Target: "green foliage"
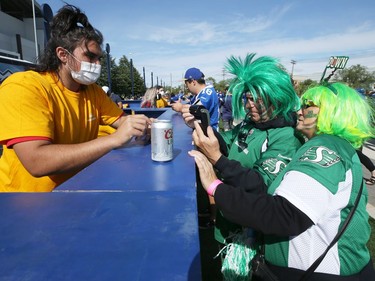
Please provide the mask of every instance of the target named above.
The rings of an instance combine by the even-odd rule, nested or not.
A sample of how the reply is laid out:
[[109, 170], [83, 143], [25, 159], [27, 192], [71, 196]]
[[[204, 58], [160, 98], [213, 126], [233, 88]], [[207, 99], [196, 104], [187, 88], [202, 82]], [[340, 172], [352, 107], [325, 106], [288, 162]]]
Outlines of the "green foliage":
[[[105, 56], [103, 56], [101, 60], [101, 65], [102, 67], [101, 74], [97, 82], [97, 84], [101, 85], [102, 86], [109, 86], [108, 76], [107, 63], [107, 57]], [[115, 61], [110, 55], [111, 67], [111, 72], [112, 70], [112, 69], [115, 65]], [[112, 75], [112, 72], [111, 73]]]
[[365, 90], [369, 90], [371, 85], [375, 82], [375, 72], [371, 72], [365, 67], [358, 64], [342, 70], [340, 70], [335, 74], [334, 79], [336, 81], [344, 82], [348, 84], [350, 87], [355, 88], [364, 88]]
[[300, 96], [308, 89], [317, 85], [319, 83], [310, 79], [308, 79], [298, 83], [298, 84], [296, 88], [297, 95]]
[[231, 81], [231, 79], [225, 79], [227, 80], [222, 80], [217, 83], [214, 84], [214, 86], [217, 91], [221, 91], [223, 92], [228, 89]]
[[[111, 64], [111, 73], [112, 91], [119, 95], [124, 99], [131, 98], [134, 93], [134, 98], [139, 98], [144, 95], [145, 90], [144, 81], [137, 69], [133, 66], [133, 94], [132, 91], [131, 68], [131, 62], [124, 56], [119, 60], [119, 64], [117, 65], [114, 59], [110, 56]], [[98, 84], [102, 86], [109, 85], [108, 79], [107, 64], [107, 60], [105, 55], [101, 61], [102, 69], [101, 75], [98, 80]]]

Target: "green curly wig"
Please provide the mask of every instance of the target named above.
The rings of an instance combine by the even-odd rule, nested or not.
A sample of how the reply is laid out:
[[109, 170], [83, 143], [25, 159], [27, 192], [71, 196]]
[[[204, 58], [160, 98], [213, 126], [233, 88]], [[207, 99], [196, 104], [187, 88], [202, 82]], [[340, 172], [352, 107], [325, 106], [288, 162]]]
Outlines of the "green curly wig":
[[233, 114], [236, 119], [241, 119], [245, 117], [246, 113], [243, 100], [243, 94], [247, 92], [251, 92], [255, 102], [260, 98], [262, 99], [266, 108], [273, 104], [274, 109], [271, 116], [272, 119], [278, 116], [283, 116], [286, 120], [290, 120], [290, 112], [297, 111], [300, 107], [299, 99], [294, 89], [289, 75], [281, 66], [276, 58], [265, 56], [260, 57], [254, 60], [255, 52], [247, 55], [244, 60], [231, 56], [228, 60], [225, 66], [228, 72], [235, 76], [230, 85], [229, 90], [232, 94], [232, 100]]

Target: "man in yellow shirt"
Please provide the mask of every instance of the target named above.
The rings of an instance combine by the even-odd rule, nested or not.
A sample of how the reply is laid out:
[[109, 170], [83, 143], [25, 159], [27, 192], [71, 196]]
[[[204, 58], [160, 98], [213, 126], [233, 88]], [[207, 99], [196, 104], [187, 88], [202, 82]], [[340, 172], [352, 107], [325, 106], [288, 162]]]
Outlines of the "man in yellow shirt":
[[[7, 78], [0, 87], [0, 142], [3, 146], [3, 154], [0, 159], [0, 192], [48, 192], [113, 149], [120, 147], [135, 137], [144, 135], [152, 120], [143, 115], [134, 115], [124, 116], [122, 109], [118, 108], [95, 82], [100, 75], [103, 37], [101, 33], [90, 24], [85, 14], [72, 5], [66, 5], [58, 11], [51, 23], [51, 38], [36, 70], [16, 73]], [[110, 125], [117, 129], [113, 134], [97, 139], [99, 125]]]

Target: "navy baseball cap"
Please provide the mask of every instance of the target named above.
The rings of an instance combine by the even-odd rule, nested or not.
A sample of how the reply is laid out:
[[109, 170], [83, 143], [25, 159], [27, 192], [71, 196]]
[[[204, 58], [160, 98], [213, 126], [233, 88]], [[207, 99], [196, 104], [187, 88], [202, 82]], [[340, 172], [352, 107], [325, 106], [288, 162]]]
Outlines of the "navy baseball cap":
[[204, 74], [197, 68], [189, 68], [186, 72], [184, 78], [184, 80], [197, 80], [202, 79], [204, 78]]

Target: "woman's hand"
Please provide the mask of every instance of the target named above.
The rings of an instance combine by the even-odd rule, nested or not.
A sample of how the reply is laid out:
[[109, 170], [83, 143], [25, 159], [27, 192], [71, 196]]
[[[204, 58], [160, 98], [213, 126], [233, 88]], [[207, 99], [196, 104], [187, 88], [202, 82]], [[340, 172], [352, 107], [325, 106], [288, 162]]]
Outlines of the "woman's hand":
[[209, 185], [217, 179], [217, 177], [214, 170], [212, 165], [208, 160], [206, 156], [200, 152], [196, 150], [192, 150], [188, 152], [190, 156], [194, 157], [195, 163], [196, 163], [199, 170], [199, 176], [200, 174], [201, 183], [206, 191], [209, 186]]
[[194, 123], [195, 129], [193, 133], [193, 137], [194, 143], [199, 149], [208, 159], [214, 166], [221, 156], [220, 147], [218, 140], [215, 135], [211, 126], [208, 126], [207, 131], [207, 136], [206, 137], [202, 130], [198, 121], [194, 121]]

